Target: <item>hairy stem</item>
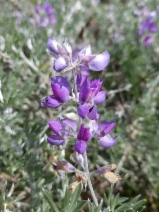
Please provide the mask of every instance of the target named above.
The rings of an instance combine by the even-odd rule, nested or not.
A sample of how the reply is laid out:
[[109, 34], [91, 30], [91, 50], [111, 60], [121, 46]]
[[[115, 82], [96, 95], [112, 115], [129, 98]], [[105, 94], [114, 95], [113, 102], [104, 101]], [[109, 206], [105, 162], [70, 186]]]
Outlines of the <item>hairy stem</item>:
[[84, 160], [85, 172], [87, 176], [88, 181], [88, 185], [92, 196], [94, 202], [97, 208], [98, 206], [98, 202], [96, 197], [95, 194], [93, 187], [91, 182], [90, 177], [88, 166], [87, 153], [86, 152], [82, 155], [84, 156]]

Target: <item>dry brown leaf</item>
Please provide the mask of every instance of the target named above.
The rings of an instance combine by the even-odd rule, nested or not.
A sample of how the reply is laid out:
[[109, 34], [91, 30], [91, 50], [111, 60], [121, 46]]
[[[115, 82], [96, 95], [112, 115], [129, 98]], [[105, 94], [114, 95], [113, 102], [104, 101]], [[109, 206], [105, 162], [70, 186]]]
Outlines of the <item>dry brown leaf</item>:
[[115, 184], [117, 181], [122, 179], [120, 175], [112, 172], [111, 171], [107, 171], [109, 172], [105, 172], [105, 173], [101, 175], [108, 180], [111, 184]]
[[74, 182], [69, 185], [70, 191], [71, 193], [75, 193], [73, 192], [75, 191], [77, 187], [80, 182], [78, 181], [76, 181]]

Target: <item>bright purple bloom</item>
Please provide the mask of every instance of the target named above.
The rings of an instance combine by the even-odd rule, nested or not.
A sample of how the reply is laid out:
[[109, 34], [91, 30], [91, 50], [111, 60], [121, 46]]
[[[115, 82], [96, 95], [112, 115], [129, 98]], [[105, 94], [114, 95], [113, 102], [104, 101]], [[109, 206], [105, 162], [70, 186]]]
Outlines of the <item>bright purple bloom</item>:
[[150, 36], [146, 36], [143, 41], [144, 46], [147, 47], [151, 46], [154, 41], [154, 38], [153, 37], [149, 35]]
[[87, 78], [87, 76], [79, 74], [77, 74], [76, 82], [78, 90], [79, 92], [81, 89], [81, 87]]
[[58, 146], [61, 145], [63, 145], [65, 141], [61, 136], [57, 135], [50, 135], [52, 136], [48, 136], [47, 140], [50, 144]]
[[71, 89], [71, 88], [67, 80], [66, 79], [66, 78], [59, 76], [57, 76], [51, 79], [51, 85], [53, 93], [56, 99], [61, 103], [65, 103], [69, 100], [69, 96]]
[[41, 101], [41, 106], [49, 108], [53, 108], [54, 109], [58, 108], [61, 104], [55, 97], [54, 95], [50, 95], [48, 96]]
[[83, 119], [87, 117], [91, 120], [96, 120], [98, 119], [100, 115], [99, 115], [96, 107], [91, 105], [92, 104], [82, 104], [84, 105], [80, 105], [77, 109], [78, 115]]
[[91, 138], [90, 129], [91, 128], [85, 128], [83, 124], [79, 127], [81, 128], [79, 129], [77, 137], [78, 141], [75, 142], [74, 147], [75, 151], [81, 154], [83, 154], [86, 150], [87, 146], [85, 142], [89, 142]]
[[91, 137], [90, 130], [90, 128], [85, 128], [83, 124], [80, 126], [80, 128], [78, 132], [77, 138], [78, 140], [82, 140], [86, 142], [90, 141]]
[[89, 81], [87, 78], [83, 83], [81, 87], [81, 88], [79, 96], [79, 101], [82, 103], [88, 102], [92, 101], [95, 96], [97, 95], [101, 88], [102, 84], [102, 79], [95, 80]]
[[109, 135], [106, 135], [100, 139], [99, 142], [100, 146], [104, 148], [109, 148], [113, 146], [116, 142], [116, 138], [114, 138]]
[[74, 145], [74, 147], [75, 151], [79, 153], [80, 154], [82, 154], [86, 151], [87, 147], [86, 143], [83, 141], [76, 141]]

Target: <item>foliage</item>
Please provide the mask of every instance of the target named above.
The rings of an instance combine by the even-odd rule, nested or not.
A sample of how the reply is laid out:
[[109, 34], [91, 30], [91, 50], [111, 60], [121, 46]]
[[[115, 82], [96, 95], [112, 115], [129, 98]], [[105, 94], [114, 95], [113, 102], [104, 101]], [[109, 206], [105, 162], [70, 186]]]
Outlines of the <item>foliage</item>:
[[[74, 108], [70, 106], [61, 110], [53, 111], [41, 108], [40, 103], [41, 99], [49, 94], [49, 78], [55, 75], [52, 69], [52, 60], [46, 55], [46, 42], [49, 36], [54, 35], [59, 41], [66, 37], [73, 47], [84, 46], [90, 43], [93, 47], [93, 53], [101, 52], [107, 49], [111, 56], [111, 61], [106, 71], [99, 73], [91, 73], [91, 78], [102, 77], [104, 81], [103, 89], [107, 90], [107, 101], [100, 106], [101, 119], [114, 119], [117, 123], [115, 135], [118, 135], [116, 145], [111, 149], [107, 151], [97, 148], [96, 142], [91, 141], [88, 154], [90, 161], [89, 165], [92, 170], [99, 166], [113, 163], [117, 163], [117, 172], [121, 174], [123, 178], [122, 182], [115, 187], [112, 195], [105, 198], [101, 204], [104, 210], [118, 211], [122, 210], [129, 211], [130, 204], [134, 204], [134, 210], [142, 211], [143, 200], [132, 199], [139, 194], [147, 200], [145, 211], [157, 211], [159, 207], [158, 201], [159, 187], [158, 177], [159, 145], [158, 141], [159, 111], [158, 105], [159, 99], [159, 85], [158, 64], [159, 48], [158, 44], [159, 38], [158, 31], [155, 36], [155, 42], [149, 48], [145, 48], [137, 35], [137, 22], [131, 13], [138, 8], [148, 8], [151, 12], [159, 7], [158, 1], [128, 1], [116, 0], [108, 1], [104, 0], [97, 4], [95, 0], [88, 1], [80, 0], [76, 1], [70, 0], [49, 1], [54, 9], [57, 22], [58, 23], [46, 29], [41, 29], [30, 24], [29, 20], [34, 14], [34, 4], [41, 1], [32, 0], [28, 1], [20, 0], [0, 0], [0, 23], [1, 27], [0, 36], [0, 70], [1, 90], [4, 102], [0, 102], [0, 178], [1, 208], [6, 203], [7, 210], [18, 211], [49, 211], [46, 195], [52, 199], [49, 192], [50, 189], [60, 211], [62, 207], [61, 197], [66, 198], [65, 190], [71, 176], [60, 179], [54, 173], [50, 164], [64, 156], [69, 160], [67, 152], [60, 148], [52, 147], [46, 142], [46, 135], [50, 134], [45, 123], [50, 119], [63, 115], [68, 118], [74, 115]], [[109, 191], [111, 187], [101, 178], [94, 177], [93, 185], [100, 195]], [[82, 208], [86, 200], [90, 198], [88, 190], [80, 195], [84, 200], [77, 202]], [[22, 13], [23, 19], [19, 25], [14, 15], [17, 11]], [[94, 206], [88, 201], [89, 211], [94, 210]], [[123, 196], [127, 196], [131, 200], [127, 203]], [[156, 21], [159, 29], [158, 15]], [[20, 201], [24, 204], [13, 204]], [[18, 199], [20, 195], [24, 199]], [[70, 150], [72, 145], [70, 140]], [[124, 203], [119, 205], [116, 203]]]

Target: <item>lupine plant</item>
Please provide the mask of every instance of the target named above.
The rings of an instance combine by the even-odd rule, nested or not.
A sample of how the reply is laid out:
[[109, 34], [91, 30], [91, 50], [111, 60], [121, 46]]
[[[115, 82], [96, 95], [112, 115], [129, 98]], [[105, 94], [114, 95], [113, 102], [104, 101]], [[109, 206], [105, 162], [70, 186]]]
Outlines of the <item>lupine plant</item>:
[[157, 15], [157, 12], [155, 11], [150, 12], [148, 9], [145, 8], [140, 10], [136, 10], [133, 12], [134, 16], [138, 19], [138, 29], [137, 33], [141, 38], [142, 42], [145, 47], [148, 47], [152, 45], [152, 44], [155, 40], [155, 35], [154, 35], [158, 30], [156, 24], [155, 19]]
[[[107, 149], [116, 144], [116, 136], [111, 136], [110, 134], [116, 124], [113, 120], [104, 120], [99, 123], [98, 118], [99, 120], [100, 115], [97, 108], [98, 105], [105, 101], [106, 97], [106, 92], [101, 90], [103, 79], [96, 79], [90, 80], [89, 76], [83, 75], [80, 72], [80, 66], [85, 67], [90, 70], [98, 72], [106, 68], [110, 59], [110, 54], [106, 51], [100, 54], [92, 54], [92, 50], [90, 45], [87, 47], [82, 49], [76, 56], [76, 58], [72, 57], [72, 49], [65, 38], [62, 45], [59, 44], [54, 37], [50, 37], [47, 42], [47, 50], [54, 59], [53, 70], [59, 74], [51, 79], [51, 84], [52, 94], [44, 98], [41, 103], [42, 106], [47, 108], [56, 109], [63, 106], [67, 107], [68, 101], [76, 105], [77, 114], [78, 119], [63, 118], [61, 117], [57, 120], [49, 120], [48, 124], [53, 134], [47, 137], [47, 142], [52, 145], [66, 147], [70, 140], [73, 139], [74, 143], [74, 152], [71, 152], [70, 159], [82, 168], [80, 170], [64, 159], [59, 161], [58, 160], [52, 164], [55, 171], [56, 171], [60, 177], [68, 173], [76, 173], [76, 181], [69, 185], [71, 193], [77, 192], [81, 188], [77, 186], [81, 183], [88, 185], [93, 201], [98, 211], [101, 211], [102, 206], [102, 202], [99, 204], [91, 182], [91, 177], [95, 175], [100, 175], [107, 179], [111, 184], [115, 184], [117, 181], [122, 179], [120, 175], [112, 172], [116, 168], [115, 164], [99, 167], [95, 170], [91, 172], [89, 171], [89, 167], [87, 155], [87, 151], [89, 151], [89, 145], [91, 145], [91, 141], [94, 137], [100, 147]], [[56, 211], [58, 211], [55, 204], [51, 200], [46, 190], [45, 195], [49, 202]], [[72, 73], [70, 81], [72, 84], [68, 82], [68, 72]], [[76, 186], [79, 189], [76, 191]]]

